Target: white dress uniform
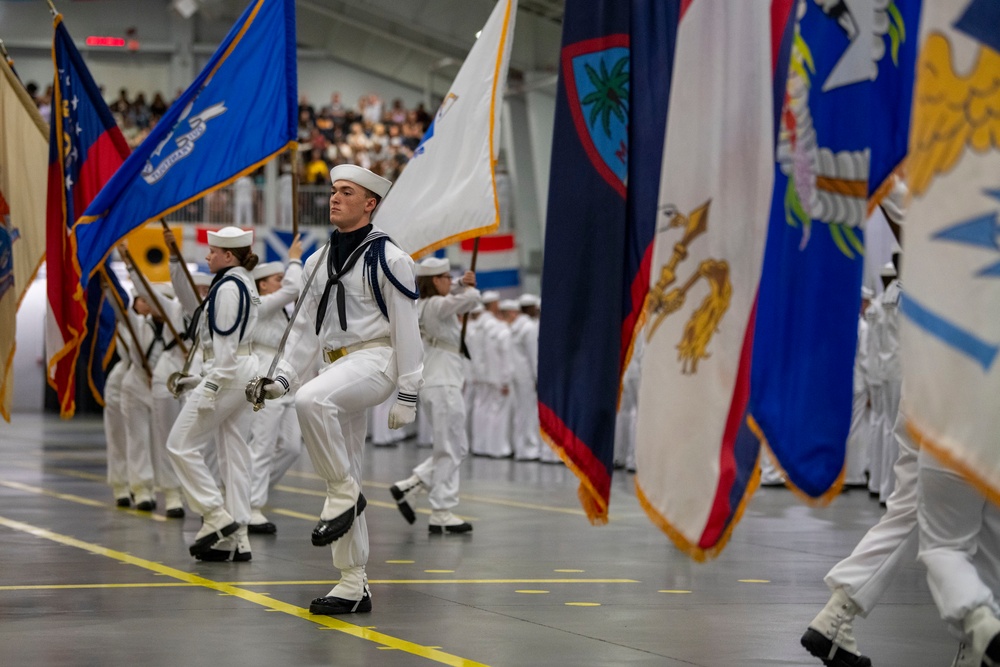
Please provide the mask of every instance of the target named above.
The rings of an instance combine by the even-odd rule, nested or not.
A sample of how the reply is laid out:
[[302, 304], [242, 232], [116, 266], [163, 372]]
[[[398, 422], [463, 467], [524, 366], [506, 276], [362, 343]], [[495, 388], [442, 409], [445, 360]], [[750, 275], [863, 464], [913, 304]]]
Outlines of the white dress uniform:
[[[994, 637], [1000, 636], [1000, 606], [995, 596], [1000, 576], [1000, 509], [972, 487], [957, 473], [945, 466], [926, 450], [919, 453], [919, 490], [918, 509], [919, 531], [919, 559], [927, 566], [927, 579], [931, 593], [941, 616], [956, 637], [964, 641], [971, 650], [971, 663], [979, 665], [984, 651]], [[995, 663], [998, 657], [999, 642], [989, 656]]]
[[[304, 293], [302, 306], [288, 343], [294, 350], [300, 339], [319, 338], [324, 366], [316, 377], [303, 385], [296, 393], [295, 404], [305, 444], [316, 471], [326, 482], [327, 496], [314, 537], [314, 545], [319, 527], [356, 507], [356, 517], [343, 537], [335, 538], [332, 548], [334, 566], [341, 571], [341, 579], [327, 598], [362, 601], [369, 597], [365, 567], [370, 552], [361, 485], [367, 410], [389, 398], [398, 387], [399, 402], [408, 401], [413, 406], [422, 383], [422, 350], [414, 296], [406, 296], [391, 280], [412, 291], [415, 284], [412, 258], [390, 242], [374, 240], [385, 233], [372, 225], [362, 242], [361, 255], [369, 256], [375, 266], [361, 257], [338, 278], [327, 273], [334, 265], [327, 257], [333, 250], [332, 242], [306, 260], [305, 272], [308, 277], [320, 262], [318, 274]], [[374, 271], [379, 293], [375, 293], [369, 280]], [[374, 251], [381, 245], [385, 249], [382, 258]], [[336, 170], [355, 165], [342, 165], [333, 169], [331, 181]], [[385, 305], [386, 315], [380, 309], [379, 300]], [[319, 310], [325, 300], [325, 313]]]
[[126, 416], [125, 426], [126, 432], [129, 485], [135, 500], [137, 509], [149, 511], [155, 507], [155, 482], [152, 422], [153, 403], [152, 386], [152, 370], [164, 350], [163, 324], [155, 322], [151, 316], [138, 315], [130, 307], [126, 313], [136, 338], [129, 348], [131, 364], [122, 381], [122, 408]]
[[122, 408], [122, 382], [130, 364], [128, 346], [122, 342], [127, 335], [122, 324], [117, 324], [119, 342], [118, 346], [119, 360], [109, 372], [105, 381], [103, 421], [107, 450], [107, 481], [119, 506], [127, 507], [131, 504], [126, 453], [125, 413]]
[[[636, 424], [638, 409], [638, 393], [641, 376], [641, 362], [644, 349], [642, 338], [637, 336], [635, 341], [631, 358], [622, 379], [622, 389], [618, 412], [616, 417], [613, 461], [616, 466], [623, 467], [632, 472], [636, 470], [635, 450], [636, 432]], [[551, 447], [545, 446], [544, 450], [552, 451]]]
[[[868, 531], [849, 556], [833, 567], [825, 577], [825, 582], [833, 593], [828, 603], [810, 625], [810, 631], [817, 633], [830, 642], [854, 654], [858, 653], [852, 626], [855, 615], [867, 616], [876, 605], [901, 567], [911, 562], [917, 554], [917, 508], [918, 450], [909, 437], [901, 420], [897, 420], [894, 431], [900, 454], [894, 466], [896, 479], [893, 492], [888, 499], [886, 510], [879, 522]], [[824, 655], [829, 651], [827, 644], [816, 648]]]
[[483, 398], [480, 404], [484, 411], [485, 421], [482, 431], [477, 437], [484, 454], [496, 458], [503, 458], [511, 456], [512, 450], [510, 438], [512, 398], [511, 389], [513, 374], [510, 327], [487, 309], [479, 318], [485, 349], [485, 381], [481, 387]]
[[[433, 434], [433, 454], [416, 466], [410, 479], [397, 482], [391, 490], [405, 518], [412, 523], [415, 517], [406, 497], [416, 491], [429, 489], [429, 500], [432, 510], [429, 526], [430, 532], [469, 532], [471, 525], [455, 517], [451, 511], [458, 503], [460, 467], [469, 450], [466, 428], [466, 405], [461, 391], [465, 380], [463, 357], [460, 348], [461, 326], [459, 316], [471, 311], [479, 305], [480, 295], [477, 289], [464, 287], [446, 296], [434, 296], [420, 299], [417, 307], [424, 352], [424, 385], [419, 398], [426, 408]], [[418, 268], [419, 275], [441, 275], [451, 268], [446, 259], [426, 258]]]
[[489, 391], [487, 385], [489, 358], [484, 320], [484, 312], [480, 312], [474, 320], [471, 316], [467, 326], [465, 342], [471, 358], [467, 364], [466, 399], [469, 415], [467, 421], [471, 454], [479, 456], [488, 455], [486, 435], [489, 429], [489, 422], [487, 406]]
[[532, 461], [539, 459], [541, 450], [537, 401], [537, 365], [538, 321], [523, 312], [511, 324], [511, 343], [513, 362], [512, 386], [513, 406], [512, 422], [514, 455], [517, 460]]
[[880, 500], [885, 502], [892, 492], [895, 478], [892, 472], [892, 465], [898, 455], [898, 449], [893, 433], [893, 429], [899, 408], [902, 377], [899, 330], [899, 306], [902, 289], [899, 280], [893, 280], [879, 298], [885, 315], [879, 331], [880, 339], [880, 370], [884, 381], [881, 388], [883, 396], [882, 401], [883, 418], [881, 424], [881, 432], [877, 435], [882, 440], [882, 472], [879, 492]]
[[248, 176], [242, 176], [236, 180], [233, 186], [234, 192], [234, 225], [240, 227], [254, 226], [254, 196], [255, 186], [253, 180]]
[[[269, 488], [273, 487], [296, 461], [301, 453], [301, 434], [294, 408], [294, 395], [288, 394], [279, 399], [267, 402], [263, 408], [253, 414], [248, 443], [251, 453], [251, 518], [249, 524], [250, 532], [274, 533], [275, 528], [262, 513], [262, 508], [267, 504]], [[302, 261], [295, 259], [289, 262], [287, 269], [278, 261], [255, 267], [252, 274], [255, 281], [279, 273], [284, 273], [279, 291], [259, 297], [261, 301], [258, 311], [258, 321], [251, 340], [258, 367], [258, 375], [266, 375], [278, 351], [278, 347], [289, 322], [286, 306], [295, 302], [300, 293], [302, 285]]]
[[851, 423], [846, 448], [844, 484], [850, 486], [867, 486], [866, 472], [869, 462], [869, 447], [872, 437], [869, 384], [866, 375], [866, 363], [865, 356], [868, 350], [868, 325], [864, 318], [859, 316], [858, 321], [858, 336], [853, 377], [853, 391]]
[[[182, 409], [169, 435], [167, 447], [190, 506], [203, 517], [203, 524], [191, 548], [192, 555], [205, 560], [250, 560], [250, 548], [245, 529], [250, 517], [250, 452], [246, 442], [251, 420], [245, 394], [246, 386], [257, 372], [257, 359], [251, 354], [250, 343], [258, 318], [259, 297], [251, 274], [239, 265], [217, 272], [197, 324], [197, 336], [203, 356], [203, 376]], [[253, 235], [232, 226], [209, 233], [209, 245], [226, 248], [247, 247]], [[189, 303], [197, 299], [183, 275], [177, 261], [172, 258], [171, 273], [176, 294]], [[205, 453], [215, 439], [224, 495], [205, 460]]]
[[864, 314], [868, 329], [867, 342], [867, 351], [864, 358], [865, 376], [868, 382], [871, 402], [871, 423], [872, 437], [869, 443], [869, 492], [875, 495], [880, 493], [884, 467], [882, 453], [884, 446], [884, 439], [882, 435], [885, 393], [883, 387], [885, 380], [881, 367], [881, 338], [880, 331], [884, 324], [885, 313], [878, 296], [870, 302]]
[[[181, 408], [181, 401], [174, 397], [167, 388], [167, 380], [174, 373], [182, 370], [186, 357], [168, 326], [162, 332], [164, 348], [153, 366], [151, 389], [152, 401], [152, 450], [155, 486], [156, 490], [164, 494], [166, 515], [171, 518], [180, 518], [184, 516], [180, 483], [169, 457], [166, 447], [167, 438]], [[180, 302], [160, 286], [156, 286], [156, 299], [164, 311], [163, 316], [170, 321], [176, 331], [183, 337], [186, 331], [184, 312]], [[137, 292], [153, 306], [153, 300], [147, 292], [141, 280], [133, 272], [132, 277]]]

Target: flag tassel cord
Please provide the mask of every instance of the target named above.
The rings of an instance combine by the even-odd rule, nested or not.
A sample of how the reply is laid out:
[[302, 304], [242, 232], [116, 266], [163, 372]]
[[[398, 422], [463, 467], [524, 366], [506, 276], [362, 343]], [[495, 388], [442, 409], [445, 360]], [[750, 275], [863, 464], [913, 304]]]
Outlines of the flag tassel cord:
[[[462, 320], [462, 324], [459, 347], [463, 354], [469, 359], [469, 353], [465, 343], [469, 314], [464, 312]], [[480, 238], [478, 236], [474, 239], [472, 255], [470, 262], [470, 271], [475, 272], [478, 257]]]
[[176, 341], [183, 354], [187, 356], [189, 350], [163, 307], [155, 291], [134, 261], [129, 250], [125, 247], [121, 247], [119, 250], [123, 260], [126, 264], [128, 268], [134, 271], [145, 291], [149, 294], [153, 307], [158, 311], [169, 330]]

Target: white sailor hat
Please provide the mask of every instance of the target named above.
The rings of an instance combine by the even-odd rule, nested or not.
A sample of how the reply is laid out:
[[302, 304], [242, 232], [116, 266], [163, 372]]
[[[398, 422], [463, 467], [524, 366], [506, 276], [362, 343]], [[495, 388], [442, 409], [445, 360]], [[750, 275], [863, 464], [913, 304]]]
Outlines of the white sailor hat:
[[500, 300], [500, 295], [497, 291], [489, 290], [482, 293], [481, 300], [483, 304], [489, 304]]
[[416, 276], [436, 276], [450, 272], [450, 261], [446, 258], [438, 258], [433, 256], [422, 259], [416, 266]]
[[252, 271], [252, 277], [255, 281], [263, 279], [275, 274], [284, 273], [285, 267], [283, 263], [279, 261], [274, 261], [257, 265]]
[[521, 307], [525, 307], [538, 306], [540, 302], [540, 298], [532, 294], [524, 293], [519, 298], [519, 303]]
[[861, 298], [871, 300], [875, 295], [874, 290], [867, 286], [862, 286], [861, 291]]
[[193, 283], [197, 286], [210, 286], [214, 276], [210, 274], [197, 272], [192, 274]]
[[246, 231], [234, 226], [229, 226], [216, 231], [209, 231], [207, 235], [208, 239], [208, 245], [226, 249], [246, 247], [250, 246], [253, 241], [253, 231]]
[[330, 175], [331, 183], [341, 180], [346, 180], [357, 184], [375, 193], [380, 197], [384, 197], [392, 185], [391, 181], [376, 174], [369, 170], [357, 165], [351, 164], [344, 164], [333, 167], [330, 171]]
[[481, 304], [477, 304], [473, 309], [470, 314], [478, 314], [483, 313], [485, 309], [483, 305]]
[[499, 308], [504, 311], [520, 311], [521, 307], [519, 301], [514, 299], [506, 299], [500, 301]]
[[882, 268], [880, 272], [880, 276], [885, 277], [896, 277], [897, 273], [896, 269], [892, 262], [887, 262]]

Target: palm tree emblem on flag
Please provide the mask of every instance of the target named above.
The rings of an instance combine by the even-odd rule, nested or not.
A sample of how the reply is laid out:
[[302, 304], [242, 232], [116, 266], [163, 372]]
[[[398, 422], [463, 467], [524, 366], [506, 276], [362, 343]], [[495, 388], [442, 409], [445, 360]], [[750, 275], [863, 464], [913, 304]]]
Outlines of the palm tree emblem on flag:
[[678, 347], [678, 360], [682, 362], [682, 374], [696, 374], [699, 360], [710, 356], [706, 350], [729, 305], [732, 291], [729, 275], [729, 266], [726, 261], [709, 258], [702, 261], [696, 270], [684, 284], [667, 292], [667, 288], [677, 282], [677, 267], [687, 258], [689, 245], [708, 230], [709, 200], [686, 216], [669, 204], [663, 211], [670, 218], [665, 229], [684, 227], [683, 237], [674, 245], [672, 256], [661, 269], [659, 278], [648, 294], [645, 306], [647, 318], [651, 323], [647, 337], [649, 341], [666, 317], [683, 308], [688, 292], [703, 278], [709, 285], [709, 293], [688, 320]]

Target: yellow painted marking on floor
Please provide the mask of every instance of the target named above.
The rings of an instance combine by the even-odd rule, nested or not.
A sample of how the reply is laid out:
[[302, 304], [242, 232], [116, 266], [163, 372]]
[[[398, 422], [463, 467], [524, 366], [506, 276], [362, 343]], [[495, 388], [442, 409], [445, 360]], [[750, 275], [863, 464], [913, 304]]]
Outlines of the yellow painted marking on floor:
[[476, 662], [346, 622], [334, 617], [309, 614], [308, 609], [279, 601], [265, 595], [224, 583], [217, 582], [161, 564], [80, 540], [21, 522], [8, 519], [0, 516], [0, 525], [92, 553], [130, 564], [152, 572], [160, 572], [186, 583], [197, 585], [224, 594], [240, 598], [246, 601], [308, 621], [368, 641], [387, 646], [443, 664], [459, 667], [486, 667], [481, 663]]
[[742, 579], [738, 580], [741, 583], [770, 583], [770, 580], [758, 579]]
[[590, 607], [597, 607], [602, 605], [599, 603], [589, 602], [566, 602], [565, 606]]
[[385, 561], [388, 564], [413, 564], [416, 562], [413, 560], [389, 560]]
[[92, 499], [71, 494], [60, 493], [48, 490], [43, 488], [6, 480], [0, 480], [0, 485], [6, 486], [10, 488], [40, 495], [43, 495], [84, 505], [109, 509], [151, 519], [155, 521], [163, 522], [167, 521], [166, 517], [132, 509], [119, 508], [115, 507], [109, 502], [96, 501]]
[[[459, 499], [518, 508], [585, 516], [587, 515], [582, 509], [559, 507], [527, 503], [507, 499], [462, 493]], [[322, 481], [322, 478], [314, 473], [299, 471], [289, 471], [286, 475]], [[362, 484], [369, 487], [387, 489], [391, 487], [392, 483], [375, 482], [366, 480]], [[288, 487], [284, 490], [296, 493], [295, 487]], [[318, 492], [318, 495], [325, 496], [325, 492]], [[612, 516], [608, 518], [621, 518], [617, 515]], [[281, 490], [281, 485], [274, 487]], [[388, 504], [394, 508], [395, 504]], [[417, 512], [425, 512], [418, 509]], [[374, 502], [369, 500], [370, 505]]]
[[522, 589], [514, 591], [517, 593], [522, 594], [547, 594], [551, 591], [546, 590], [532, 589]]
[[[326, 498], [326, 492], [278, 484], [273, 489], [290, 493]], [[367, 505], [387, 509], [397, 510], [397, 504], [394, 502], [385, 502], [371, 499], [366, 495]], [[276, 509], [271, 511], [277, 514], [283, 514], [297, 518], [308, 518], [314, 520], [319, 519], [317, 514], [309, 515], [294, 513], [289, 511]], [[465, 521], [471, 521], [478, 520], [478, 517], [466, 515], [460, 515], [456, 514], [455, 516]], [[428, 509], [419, 508], [414, 510], [418, 514], [430, 515], [432, 511]]]
[[555, 569], [554, 572], [561, 573], [581, 573], [585, 572], [585, 570], [579, 569]]
[[45, 471], [52, 473], [79, 478], [91, 481], [101, 482], [102, 483], [106, 482], [106, 477], [104, 476], [66, 468], [49, 468]]
[[[641, 583], [637, 580], [623, 579], [484, 579], [480, 580], [470, 579], [378, 579], [369, 581], [369, 585], [478, 584], [482, 585], [505, 584], [624, 584]], [[79, 589], [91, 589], [193, 587], [201, 584], [177, 582], [173, 583], [129, 583], [20, 585], [0, 586], [0, 592], [9, 591]], [[218, 582], [230, 585], [250, 588], [273, 586], [332, 586], [337, 584], [339, 580], [293, 580], [291, 581], [248, 581]], [[166, 572], [154, 572], [154, 576], [172, 576]], [[691, 591], [658, 591], [663, 592], [686, 593]], [[104, 555], [92, 553], [88, 555]], [[265, 596], [270, 593], [260, 593]]]
[[447, 569], [427, 569], [423, 571], [426, 573], [453, 573], [454, 571], [455, 570]]
[[675, 594], [688, 594], [693, 591], [687, 590], [679, 590], [667, 589], [665, 590], [659, 590], [658, 592], [662, 593]]
[[318, 514], [314, 513], [311, 514], [303, 513], [291, 510], [279, 509], [272, 508], [268, 510], [271, 513], [288, 517], [312, 521], [318, 521]]

